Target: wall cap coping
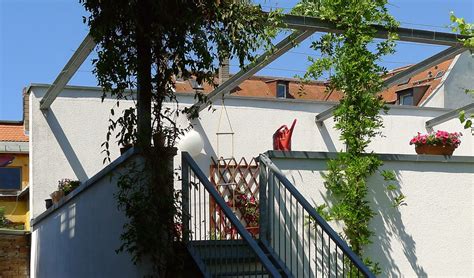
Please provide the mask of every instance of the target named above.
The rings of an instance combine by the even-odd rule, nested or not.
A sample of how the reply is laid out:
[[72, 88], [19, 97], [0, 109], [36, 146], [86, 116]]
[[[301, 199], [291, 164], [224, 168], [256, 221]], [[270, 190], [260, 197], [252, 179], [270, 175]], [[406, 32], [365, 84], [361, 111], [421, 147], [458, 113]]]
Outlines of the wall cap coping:
[[56, 204], [54, 204], [48, 209], [30, 221], [31, 227], [38, 224], [43, 220], [62, 207], [78, 196], [80, 195], [93, 186], [100, 180], [106, 176], [133, 156], [139, 153], [139, 150], [136, 148], [132, 148], [127, 150], [124, 154], [120, 156], [105, 167], [96, 174], [89, 179], [81, 183], [81, 185], [66, 196], [65, 196]]
[[[339, 103], [338, 102], [332, 101], [309, 100], [301, 99], [268, 98], [267, 97], [237, 96], [230, 95], [225, 97], [228, 99], [244, 100], [253, 101], [263, 101], [270, 102], [291, 103], [314, 104], [320, 104], [329, 106], [333, 106]], [[388, 107], [396, 109], [409, 110], [432, 111], [448, 112], [453, 110], [453, 109], [438, 107], [428, 107], [401, 105], [397, 105], [387, 104]], [[67, 85], [63, 89], [86, 91], [94, 92], [102, 94], [102, 88], [94, 86], [87, 86]], [[52, 85], [41, 83], [32, 83], [27, 87], [27, 92], [34, 88], [48, 88]], [[176, 92], [176, 95], [180, 97], [187, 97], [194, 98], [194, 92]], [[126, 92], [132, 92], [132, 90], [126, 90]]]
[[[443, 163], [474, 163], [474, 156], [455, 156], [433, 155], [422, 155], [400, 154], [395, 154], [379, 153], [381, 154], [376, 154], [381, 160], [386, 161], [418, 162]], [[333, 159], [337, 157], [337, 152], [325, 152], [303, 151], [276, 151], [270, 150], [264, 153], [270, 158], [281, 159], [300, 159], [323, 160]]]
[[30, 232], [25, 230], [18, 230], [8, 229], [0, 228], [0, 235], [25, 235], [30, 234]]
[[11, 153], [24, 154], [28, 154], [29, 152], [29, 142], [23, 142], [5, 141], [0, 141], [0, 153]]

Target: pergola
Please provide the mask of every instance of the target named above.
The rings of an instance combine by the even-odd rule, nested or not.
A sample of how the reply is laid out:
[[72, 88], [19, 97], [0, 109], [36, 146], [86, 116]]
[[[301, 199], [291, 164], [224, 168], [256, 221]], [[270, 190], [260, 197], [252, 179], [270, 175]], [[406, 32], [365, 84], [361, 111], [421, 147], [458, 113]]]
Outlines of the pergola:
[[[293, 29], [293, 32], [255, 60], [212, 91], [207, 97], [207, 102], [198, 102], [193, 105], [198, 111], [202, 111], [214, 101], [229, 93], [234, 88], [263, 68], [306, 39], [316, 32], [331, 33], [339, 33], [344, 32], [332, 22], [313, 17], [290, 15], [283, 15], [281, 28]], [[398, 35], [398, 41], [411, 42], [424, 44], [450, 46], [448, 48], [389, 78], [384, 81], [384, 87], [389, 87], [395, 84], [446, 60], [452, 58], [466, 50], [458, 40], [468, 38], [458, 34], [407, 28], [398, 28], [394, 30]], [[47, 110], [96, 46], [96, 44], [89, 33], [84, 39], [47, 91], [40, 103], [40, 109]], [[430, 128], [437, 124], [457, 116], [457, 111], [474, 109], [473, 103], [459, 109], [452, 111], [426, 122], [426, 127]], [[317, 124], [321, 124], [333, 114], [334, 106], [316, 115], [315, 120]], [[373, 25], [377, 31], [376, 38], [383, 39], [388, 38], [388, 31], [385, 27], [378, 25]]]

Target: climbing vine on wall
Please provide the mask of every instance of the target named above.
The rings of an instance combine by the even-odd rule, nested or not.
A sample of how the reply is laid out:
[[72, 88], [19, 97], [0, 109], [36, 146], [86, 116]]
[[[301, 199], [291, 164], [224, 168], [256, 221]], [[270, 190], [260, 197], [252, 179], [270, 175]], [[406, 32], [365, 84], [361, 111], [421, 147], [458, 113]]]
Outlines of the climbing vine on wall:
[[[390, 32], [399, 25], [388, 12], [386, 0], [344, 0], [340, 1], [328, 0], [315, 1], [303, 0], [292, 11], [297, 14], [322, 18], [333, 22], [342, 32], [338, 34], [330, 33], [323, 35], [320, 39], [313, 42], [311, 47], [323, 57], [309, 58], [311, 64], [304, 77], [318, 79], [324, 74], [331, 70], [329, 90], [336, 90], [344, 93], [343, 97], [334, 112], [335, 127], [340, 131], [340, 139], [345, 143], [346, 149], [338, 154], [338, 158], [328, 161], [328, 171], [325, 177], [325, 186], [336, 199], [325, 216], [344, 222], [343, 233], [352, 249], [363, 258], [364, 247], [370, 243], [373, 232], [368, 225], [375, 214], [367, 199], [368, 190], [367, 179], [377, 172], [382, 162], [376, 155], [368, 151], [368, 147], [374, 138], [379, 135], [383, 122], [379, 112], [388, 108], [378, 94], [382, 89], [383, 83], [382, 76], [388, 71], [377, 63], [383, 56], [394, 52], [396, 33]], [[389, 30], [388, 39], [374, 42], [376, 31], [372, 24], [382, 25]], [[375, 273], [379, 272], [378, 265], [365, 256], [364, 262], [370, 266]], [[394, 175], [386, 171], [381, 173], [386, 181], [396, 179]], [[403, 202], [403, 194], [394, 201], [397, 206]], [[390, 185], [387, 190], [395, 190], [394, 185]]]
[[[464, 46], [470, 50], [471, 54], [474, 58], [474, 24], [466, 22], [464, 18], [457, 17], [454, 13], [451, 13], [450, 18], [452, 25], [452, 29], [454, 32], [458, 32], [463, 35], [468, 36], [468, 38], [460, 39], [460, 41]], [[459, 116], [460, 122], [464, 124], [465, 129], [471, 128], [473, 122], [472, 118], [474, 118], [474, 113], [469, 114], [471, 115], [466, 116], [465, 111], [461, 111]], [[465, 88], [465, 93], [474, 95], [474, 88]]]

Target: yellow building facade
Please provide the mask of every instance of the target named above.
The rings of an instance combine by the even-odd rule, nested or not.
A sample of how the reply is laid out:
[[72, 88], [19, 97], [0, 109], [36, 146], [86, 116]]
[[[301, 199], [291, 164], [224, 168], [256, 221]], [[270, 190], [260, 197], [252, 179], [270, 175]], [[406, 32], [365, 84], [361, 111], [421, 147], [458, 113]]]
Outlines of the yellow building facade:
[[6, 219], [13, 223], [7, 227], [10, 228], [29, 230], [29, 166], [28, 143], [28, 138], [24, 132], [23, 124], [18, 122], [0, 122], [0, 208], [3, 208]]

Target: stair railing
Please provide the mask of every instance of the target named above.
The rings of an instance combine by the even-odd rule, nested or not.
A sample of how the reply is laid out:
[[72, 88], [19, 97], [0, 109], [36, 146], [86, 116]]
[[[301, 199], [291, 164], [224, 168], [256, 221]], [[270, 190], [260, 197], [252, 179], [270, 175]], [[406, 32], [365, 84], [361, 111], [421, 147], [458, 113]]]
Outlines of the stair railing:
[[[220, 276], [224, 273], [236, 277], [257, 275], [269, 275], [273, 277], [282, 277], [278, 271], [250, 234], [244, 227], [202, 171], [188, 153], [182, 152], [182, 193], [183, 239], [191, 255], [197, 263], [204, 275], [209, 277]], [[217, 209], [210, 210], [210, 203], [216, 204]], [[249, 260], [249, 254], [242, 253], [249, 253], [255, 260]], [[224, 218], [219, 221], [215, 221], [217, 217]], [[218, 226], [212, 223], [220, 223]], [[244, 249], [238, 248], [243, 245]]]
[[329, 225], [281, 172], [273, 162], [265, 155], [259, 155], [260, 167], [260, 239], [267, 248], [272, 249], [294, 277], [375, 277], [361, 260]]

